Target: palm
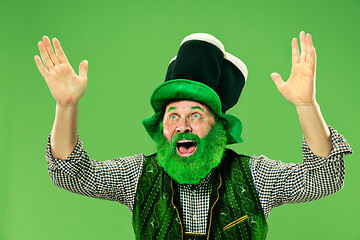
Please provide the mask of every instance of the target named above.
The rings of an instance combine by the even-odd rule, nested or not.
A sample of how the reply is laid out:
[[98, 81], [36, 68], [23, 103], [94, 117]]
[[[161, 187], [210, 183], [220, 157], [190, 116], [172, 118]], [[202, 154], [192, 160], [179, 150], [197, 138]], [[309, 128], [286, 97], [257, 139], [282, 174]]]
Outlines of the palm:
[[316, 62], [315, 49], [313, 46], [310, 34], [307, 35], [305, 40], [305, 33], [301, 31], [300, 35], [301, 51], [301, 56], [300, 56], [297, 44], [297, 40], [293, 38], [292, 45], [292, 66], [291, 73], [287, 81], [285, 83], [279, 74], [275, 73], [271, 75], [280, 93], [289, 101], [296, 105], [299, 104], [307, 104], [315, 102], [315, 76]]
[[86, 77], [81, 77], [76, 74], [69, 64], [64, 63], [58, 65], [51, 69], [45, 79], [49, 87], [52, 94], [56, 101], [65, 104], [75, 101], [79, 99], [84, 95], [86, 87], [86, 83], [87, 81]]
[[41, 74], [42, 74], [53, 96], [57, 103], [61, 105], [66, 106], [72, 103], [76, 103], [84, 94], [86, 89], [87, 83], [87, 62], [83, 61], [80, 65], [79, 75], [76, 74], [69, 63], [62, 49], [58, 40], [54, 39], [54, 46], [57, 54], [55, 54], [51, 46], [50, 40], [45, 36], [43, 39], [44, 42], [39, 42], [39, 48], [44, 64], [44, 66], [41, 62], [40, 58], [37, 56], [35, 57], [35, 61]]

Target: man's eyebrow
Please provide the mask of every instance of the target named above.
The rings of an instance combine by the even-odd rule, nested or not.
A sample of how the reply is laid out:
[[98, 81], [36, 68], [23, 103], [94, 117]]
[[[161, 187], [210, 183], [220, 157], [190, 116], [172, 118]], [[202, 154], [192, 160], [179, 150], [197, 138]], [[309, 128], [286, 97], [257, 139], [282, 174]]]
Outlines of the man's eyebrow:
[[202, 111], [203, 112], [205, 111], [199, 106], [194, 106], [189, 109], [198, 109]]
[[178, 109], [175, 107], [170, 107], [167, 112], [168, 113], [172, 110]]

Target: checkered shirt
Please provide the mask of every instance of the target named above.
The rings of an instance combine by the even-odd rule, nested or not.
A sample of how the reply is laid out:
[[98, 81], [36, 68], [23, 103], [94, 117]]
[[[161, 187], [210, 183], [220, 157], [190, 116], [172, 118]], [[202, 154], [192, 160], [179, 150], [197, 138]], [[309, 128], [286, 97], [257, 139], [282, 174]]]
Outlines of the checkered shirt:
[[180, 195], [180, 203], [182, 208], [183, 218], [182, 220], [185, 226], [185, 231], [193, 233], [206, 233], [207, 222], [208, 212], [210, 200], [210, 196], [212, 189], [212, 185], [213, 169], [201, 182], [196, 185], [180, 184], [178, 186], [179, 191]]
[[[250, 161], [250, 169], [259, 198], [267, 219], [272, 208], [286, 203], [297, 203], [315, 200], [334, 193], [343, 187], [345, 168], [342, 156], [353, 152], [343, 136], [330, 127], [333, 150], [327, 158], [321, 158], [313, 154], [304, 140], [302, 145], [303, 157], [303, 162], [299, 164], [287, 163], [271, 160], [264, 156], [251, 156]], [[46, 156], [51, 181], [57, 186], [75, 193], [97, 198], [120, 202], [128, 207], [132, 212], [138, 182], [145, 158], [145, 154], [139, 154], [127, 157], [104, 161], [99, 161], [90, 159], [83, 147], [83, 143], [79, 139], [75, 148], [68, 158], [64, 160], [55, 159], [52, 155], [49, 135], [46, 150]], [[186, 227], [185, 232], [205, 233], [212, 183], [211, 173], [194, 189], [187, 185], [179, 185], [180, 200], [183, 211], [183, 220]]]

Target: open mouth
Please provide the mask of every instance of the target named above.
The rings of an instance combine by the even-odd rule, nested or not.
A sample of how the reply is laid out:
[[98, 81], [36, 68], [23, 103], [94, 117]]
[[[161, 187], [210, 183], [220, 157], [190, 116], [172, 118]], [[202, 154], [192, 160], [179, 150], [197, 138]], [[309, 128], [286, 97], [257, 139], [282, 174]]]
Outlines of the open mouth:
[[176, 148], [179, 155], [183, 157], [187, 157], [191, 155], [195, 152], [197, 147], [195, 141], [191, 140], [180, 140], [176, 142]]

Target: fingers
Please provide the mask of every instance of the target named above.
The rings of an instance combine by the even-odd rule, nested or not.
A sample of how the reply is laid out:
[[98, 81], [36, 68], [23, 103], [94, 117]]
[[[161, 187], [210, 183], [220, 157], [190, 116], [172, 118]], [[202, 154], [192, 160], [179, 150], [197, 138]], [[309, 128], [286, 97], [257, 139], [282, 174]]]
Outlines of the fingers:
[[79, 76], [85, 78], [87, 78], [88, 62], [87, 60], [83, 60], [80, 64], [79, 69]]
[[307, 52], [306, 61], [309, 62], [310, 66], [311, 66], [312, 70], [314, 70], [316, 63], [316, 54], [314, 46], [312, 41], [312, 37], [311, 34], [307, 34], [306, 37], [306, 50]]
[[53, 42], [56, 53], [55, 53], [50, 41], [50, 40], [47, 36], [43, 36], [42, 41], [39, 41], [38, 44], [39, 49], [42, 60], [47, 70], [48, 70], [58, 63], [66, 63], [67, 59], [61, 46], [59, 40], [55, 39], [54, 37]]
[[65, 54], [58, 39], [57, 38], [53, 38], [53, 42], [57, 56], [58, 59], [60, 63], [64, 63], [67, 62], [67, 59]]
[[301, 55], [300, 62], [305, 62], [306, 58], [306, 46], [305, 37], [305, 33], [306, 32], [302, 31], [300, 33], [300, 39]]
[[308, 62], [312, 65], [316, 65], [316, 56], [311, 34], [309, 33], [305, 35], [305, 31], [301, 31], [300, 34], [300, 45], [301, 49], [300, 56], [299, 55], [299, 51], [296, 37], [292, 41], [292, 63], [307, 62]]
[[299, 51], [298, 47], [297, 38], [293, 38], [291, 45], [292, 49], [292, 63], [293, 65], [300, 62], [300, 58]]
[[280, 75], [281, 74], [276, 73], [272, 73], [271, 76], [272, 79], [276, 85], [278, 89], [279, 89], [284, 82]]
[[307, 53], [309, 53], [311, 48], [313, 47], [312, 38], [311, 34], [309, 32], [307, 35], [306, 33], [305, 39], [306, 45], [306, 49]]
[[39, 71], [44, 78], [45, 78], [46, 74], [47, 76], [48, 71], [44, 66], [42, 62], [41, 61], [40, 57], [37, 54], [34, 58], [36, 64]]
[[47, 51], [46, 50], [44, 43], [41, 41], [39, 41], [38, 44], [39, 49], [41, 57], [43, 61], [45, 66], [48, 70], [54, 66], [52, 61], [51, 60]]
[[56, 55], [55, 54], [49, 38], [47, 36], [43, 36], [43, 42], [45, 46], [45, 48], [48, 54], [50, 60], [52, 61], [53, 65], [55, 65], [59, 63], [59, 62]]

